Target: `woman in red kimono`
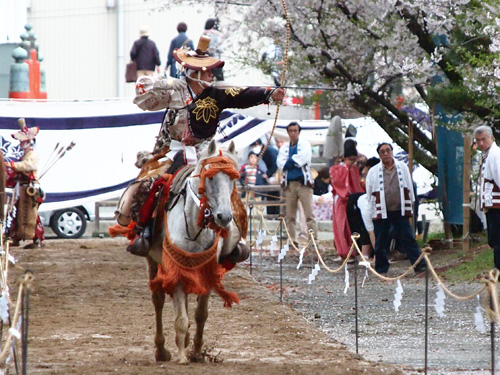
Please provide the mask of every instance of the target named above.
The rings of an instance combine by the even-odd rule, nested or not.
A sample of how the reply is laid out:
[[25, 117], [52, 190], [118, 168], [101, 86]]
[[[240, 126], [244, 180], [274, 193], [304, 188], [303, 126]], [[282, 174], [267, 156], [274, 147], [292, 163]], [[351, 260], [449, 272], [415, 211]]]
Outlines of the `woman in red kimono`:
[[356, 164], [358, 156], [355, 140], [347, 139], [344, 144], [344, 160], [338, 164], [332, 166], [329, 171], [330, 175], [330, 181], [333, 188], [332, 192], [333, 196], [333, 215], [332, 219], [333, 223], [334, 243], [337, 253], [342, 259], [346, 258], [352, 245], [351, 232], [348, 222], [346, 213], [346, 209], [349, 195], [360, 192], [364, 192], [360, 182], [360, 173], [359, 168]]

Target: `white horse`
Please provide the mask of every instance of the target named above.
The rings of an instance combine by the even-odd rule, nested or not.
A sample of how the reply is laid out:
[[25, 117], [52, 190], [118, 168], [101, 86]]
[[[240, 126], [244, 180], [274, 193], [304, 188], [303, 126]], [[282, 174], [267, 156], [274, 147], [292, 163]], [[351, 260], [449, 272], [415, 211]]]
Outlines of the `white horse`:
[[[219, 150], [213, 140], [206, 149], [201, 152], [200, 159], [192, 172], [181, 184], [180, 193], [162, 201], [158, 205], [155, 227], [151, 249], [147, 257], [152, 298], [156, 315], [155, 355], [157, 361], [170, 361], [171, 354], [164, 346], [165, 339], [163, 334], [162, 313], [166, 292], [173, 297], [175, 320], [176, 343], [178, 350], [177, 360], [181, 363], [202, 360], [203, 330], [208, 314], [208, 303], [211, 291], [216, 291], [225, 300], [227, 307], [237, 300], [236, 294], [225, 291], [220, 281], [225, 270], [221, 264], [226, 260], [235, 263], [245, 260], [249, 255], [247, 247], [238, 243], [242, 235], [233, 215], [234, 195], [235, 183], [238, 173], [238, 166], [232, 141], [226, 152]], [[197, 307], [195, 312], [196, 332], [194, 337], [192, 354], [188, 358], [187, 347], [189, 342], [188, 293], [197, 293]], [[208, 280], [202, 281], [200, 286], [199, 278], [208, 273]], [[200, 205], [205, 209], [201, 214]], [[166, 218], [166, 224], [161, 222]]]

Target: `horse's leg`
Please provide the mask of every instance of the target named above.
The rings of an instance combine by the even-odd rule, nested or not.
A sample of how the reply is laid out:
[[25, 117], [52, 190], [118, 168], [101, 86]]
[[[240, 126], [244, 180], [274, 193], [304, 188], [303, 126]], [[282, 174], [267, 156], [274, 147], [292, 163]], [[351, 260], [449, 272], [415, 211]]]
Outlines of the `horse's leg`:
[[[155, 308], [156, 326], [156, 332], [154, 341], [155, 343], [155, 357], [156, 361], [170, 361], [171, 357], [171, 353], [164, 347], [165, 340], [163, 332], [163, 326], [162, 315], [165, 299], [165, 294], [153, 292], [152, 295], [152, 301]], [[157, 263], [148, 257], [147, 260], [148, 264], [148, 268], [149, 278], [151, 280], [156, 276], [157, 270]]]
[[185, 303], [185, 307], [186, 315], [188, 318], [188, 328], [185, 335], [185, 348], [188, 348], [190, 336], [189, 329], [191, 325], [189, 321], [189, 311], [188, 306], [189, 300], [188, 296], [186, 296]]
[[203, 360], [202, 352], [204, 327], [208, 316], [208, 303], [210, 296], [210, 292], [206, 294], [198, 296], [197, 300], [198, 302], [197, 307], [195, 312], [196, 330], [193, 344], [193, 351], [192, 360], [198, 362], [202, 362]]
[[176, 343], [178, 350], [178, 359], [179, 363], [184, 364], [189, 362], [187, 357], [186, 350], [186, 337], [188, 333], [188, 327], [189, 323], [186, 309], [187, 303], [187, 296], [184, 291], [181, 283], [178, 283], [174, 290], [173, 296], [173, 300], [175, 316], [175, 323], [174, 323], [176, 334]]

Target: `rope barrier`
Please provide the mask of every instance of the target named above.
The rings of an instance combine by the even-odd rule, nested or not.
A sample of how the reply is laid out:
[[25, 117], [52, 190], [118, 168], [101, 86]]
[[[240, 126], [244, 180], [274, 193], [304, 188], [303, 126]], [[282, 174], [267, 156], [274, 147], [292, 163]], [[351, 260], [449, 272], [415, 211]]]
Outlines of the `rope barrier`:
[[[16, 340], [21, 343], [28, 339], [18, 331], [20, 324], [28, 324], [22, 320], [22, 305], [27, 291], [31, 290], [33, 279], [32, 273], [15, 264], [14, 260], [10, 254], [10, 239], [4, 240], [3, 231], [4, 222], [0, 222], [0, 246], [1, 250], [0, 265], [0, 269], [1, 295], [6, 298], [9, 317], [9, 328], [3, 342], [3, 346], [0, 352], [0, 363], [6, 363], [9, 355], [14, 349]], [[18, 290], [16, 303], [14, 304], [10, 296], [8, 283], [9, 267], [9, 262], [13, 263], [14, 268], [21, 270], [23, 274], [18, 281]], [[23, 366], [27, 365], [23, 362]]]
[[[264, 228], [264, 229], [268, 235], [273, 235], [271, 236], [277, 235], [279, 230], [279, 225], [274, 232], [269, 229], [267, 225], [262, 211], [257, 211], [260, 215], [260, 222], [259, 222]], [[256, 240], [252, 241], [249, 245], [254, 246], [256, 245], [257, 239], [262, 229], [262, 227], [260, 228], [256, 228], [255, 230]], [[290, 235], [286, 226], [286, 223], [284, 217], [280, 216], [278, 220], [282, 221], [284, 224], [285, 230], [288, 238], [290, 238]], [[288, 247], [292, 247], [295, 250], [300, 254], [301, 250], [292, 242], [290, 242]], [[304, 247], [307, 248], [310, 246], [311, 242], [310, 240]]]
[[[287, 225], [286, 226], [286, 221], [284, 217], [281, 218], [281, 219], [286, 232], [288, 238], [290, 238], [290, 236]], [[293, 241], [288, 244], [291, 245], [300, 255], [300, 249], [296, 247], [296, 246]], [[309, 241], [305, 247], [308, 248], [309, 248], [311, 242]]]
[[[384, 281], [396, 281], [406, 276], [424, 259], [430, 274], [437, 284], [441, 285], [444, 292], [449, 296], [459, 301], [464, 301], [472, 299], [480, 295], [486, 291], [483, 296], [483, 306], [487, 313], [490, 320], [500, 324], [500, 301], [498, 295], [498, 281], [500, 277], [500, 271], [495, 269], [490, 271], [479, 281], [484, 284], [480, 289], [471, 294], [462, 296], [456, 294], [451, 291], [440, 278], [431, 262], [428, 254], [432, 249], [428, 246], [422, 249], [419, 257], [406, 271], [399, 275], [394, 277], [388, 277], [377, 272], [363, 254], [356, 241], [360, 234], [355, 233], [351, 236], [352, 244], [348, 254], [339, 267], [335, 269], [330, 268], [325, 262], [318, 247], [317, 241], [314, 237], [312, 229], [309, 233], [310, 238], [305, 248], [309, 248], [312, 244], [313, 248], [317, 255], [319, 261], [326, 270], [331, 273], [339, 273], [347, 264], [355, 250], [361, 259], [360, 263], [378, 278]], [[289, 231], [284, 217], [279, 217], [282, 221], [287, 237], [290, 238]], [[300, 251], [292, 241], [290, 244], [296, 251], [300, 253]], [[262, 214], [261, 221], [266, 223]]]
[[[277, 196], [269, 194], [252, 189], [252, 187], [246, 187], [244, 191], [247, 193], [249, 192], [253, 193], [254, 197], [256, 196], [263, 197], [277, 198]], [[274, 203], [270, 203], [268, 204], [262, 203], [262, 206], [275, 206], [278, 204]], [[248, 198], [247, 201], [248, 203]]]
[[270, 230], [266, 223], [263, 212], [264, 211], [263, 208], [259, 207], [257, 209], [258, 213], [260, 216], [261, 223], [263, 223], [263, 226], [266, 231], [266, 233], [273, 236], [277, 234], [279, 229], [279, 225], [274, 231], [274, 232]]
[[424, 253], [427, 264], [427, 266], [431, 274], [437, 283], [441, 285], [445, 293], [449, 295], [451, 297], [457, 300], [462, 301], [469, 300], [479, 295], [480, 294], [487, 288], [486, 285], [482, 288], [474, 293], [470, 295], [466, 296], [461, 296], [457, 295], [450, 291], [442, 281], [437, 274], [428, 257], [426, 253]]
[[[481, 294], [487, 287], [485, 286], [479, 290], [470, 295], [460, 296], [450, 291], [442, 281], [437, 274], [427, 254], [428, 250], [430, 250], [430, 246], [422, 249], [422, 253], [416, 261], [405, 272], [398, 276], [394, 277], [388, 277], [381, 274], [376, 271], [367, 260], [362, 253], [362, 251], [360, 250], [356, 240], [358, 237], [352, 235], [351, 238], [353, 242], [351, 249], [346, 259], [340, 268], [343, 268], [352, 252], [353, 247], [355, 247], [358, 254], [366, 265], [366, 268], [370, 270], [374, 275], [381, 279], [385, 281], [396, 281], [399, 279], [401, 279], [407, 275], [419, 264], [422, 259], [425, 259], [428, 268], [436, 282], [442, 286], [445, 293], [454, 299], [462, 301], [469, 300]], [[321, 256], [318, 251], [318, 256]], [[498, 311], [498, 307], [496, 310]]]
[[332, 273], [336, 273], [341, 271], [346, 265], [350, 257], [353, 252], [353, 246], [351, 246], [351, 247], [348, 254], [341, 265], [341, 266], [334, 270], [328, 267], [325, 263], [320, 253], [313, 235], [314, 234], [310, 233], [312, 244], [313, 242], [315, 252], [317, 253], [318, 257], [319, 260], [328, 272]]
[[[26, 289], [31, 289], [31, 285], [33, 280], [33, 276], [30, 272], [26, 272], [19, 281], [19, 287], [16, 305], [15, 303], [14, 313], [11, 317], [10, 326], [12, 327], [8, 330], [8, 334], [5, 340], [4, 345], [0, 354], [0, 362], [4, 362], [11, 349], [12, 345], [12, 340], [16, 339], [20, 341], [21, 339], [20, 335], [16, 328], [19, 324], [19, 320], [21, 315], [21, 303]], [[13, 311], [11, 307], [9, 307], [9, 311]]]
[[[3, 312], [2, 319], [2, 328], [8, 322], [8, 329], [5, 337], [1, 334], [0, 367], [5, 368], [12, 359], [18, 374], [20, 365], [24, 373], [26, 373], [28, 337], [27, 336], [27, 309], [32, 283], [34, 278], [32, 272], [27, 270], [16, 264], [15, 260], [10, 253], [10, 247], [11, 239], [4, 236], [4, 229], [5, 225], [9, 225], [9, 213], [12, 212], [16, 198], [15, 196], [9, 196], [6, 204], [5, 219], [0, 222], [0, 293]], [[11, 266], [18, 270], [22, 273], [17, 282], [18, 287], [16, 303], [14, 303], [9, 292], [9, 270]], [[17, 355], [18, 350], [21, 350], [22, 354], [21, 365], [18, 364], [19, 359]], [[21, 349], [18, 348], [17, 343], [21, 345]]]
[[[498, 288], [498, 279], [500, 275], [500, 271], [496, 269], [490, 271], [487, 275], [482, 278], [482, 282], [484, 283], [486, 288], [488, 292], [483, 297], [483, 304], [486, 311], [491, 321], [500, 324], [500, 315], [498, 293], [497, 286]], [[489, 296], [489, 301], [487, 300]]]

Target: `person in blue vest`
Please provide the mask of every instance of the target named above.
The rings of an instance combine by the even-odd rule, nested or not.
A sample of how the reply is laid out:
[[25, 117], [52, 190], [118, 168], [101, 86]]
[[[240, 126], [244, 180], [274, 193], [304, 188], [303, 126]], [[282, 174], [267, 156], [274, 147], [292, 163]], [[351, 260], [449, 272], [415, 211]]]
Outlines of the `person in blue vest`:
[[317, 225], [313, 209], [313, 191], [314, 181], [311, 170], [312, 154], [310, 142], [299, 138], [301, 127], [297, 122], [291, 122], [287, 127], [287, 131], [290, 141], [280, 148], [277, 163], [279, 169], [283, 171], [283, 175], [281, 183], [283, 188], [286, 202], [286, 216], [285, 220], [290, 238], [294, 245], [298, 247], [296, 228], [296, 219], [298, 204], [299, 200], [302, 205], [308, 229], [313, 231], [314, 238], [317, 239], [318, 231]]
[[167, 76], [167, 72], [170, 66], [170, 76], [176, 78], [178, 77], [178, 74], [176, 65], [176, 61], [174, 57], [174, 50], [182, 48], [187, 48], [194, 51], [194, 45], [192, 40], [186, 35], [187, 27], [186, 23], [180, 22], [177, 26], [178, 35], [172, 40], [170, 45], [165, 68], [165, 76]]

